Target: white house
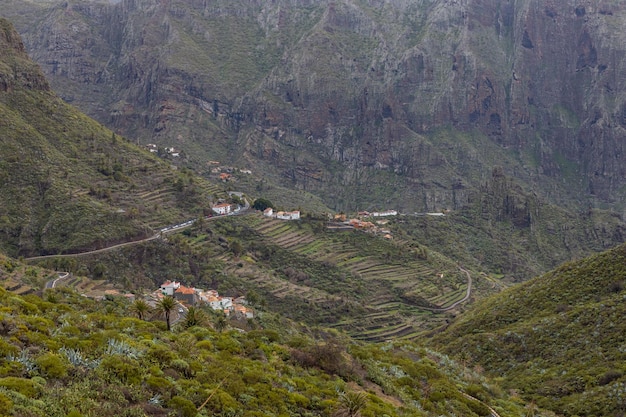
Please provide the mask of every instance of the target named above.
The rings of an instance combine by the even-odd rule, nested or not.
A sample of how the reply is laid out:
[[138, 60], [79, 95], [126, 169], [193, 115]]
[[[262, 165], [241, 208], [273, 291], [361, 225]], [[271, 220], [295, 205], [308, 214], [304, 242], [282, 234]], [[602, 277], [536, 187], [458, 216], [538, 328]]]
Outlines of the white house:
[[375, 212], [371, 213], [371, 216], [376, 217], [395, 216], [399, 213], [395, 210], [387, 210], [385, 211], [379, 212]]
[[273, 209], [272, 207], [268, 207], [263, 211], [263, 215], [267, 217], [272, 217], [273, 215]]
[[163, 283], [160, 287], [161, 292], [165, 295], [173, 296], [176, 290], [180, 288], [180, 282], [173, 282], [168, 280]]
[[299, 220], [300, 218], [300, 212], [298, 211], [286, 212], [280, 211], [276, 213], [276, 217], [277, 219], [288, 220]]
[[231, 211], [231, 205], [226, 203], [222, 203], [216, 205], [212, 207], [212, 211], [216, 213], [216, 214], [223, 215], [229, 214]]
[[228, 310], [232, 309], [233, 305], [233, 301], [231, 297], [209, 296], [208, 301], [209, 306], [214, 310]]

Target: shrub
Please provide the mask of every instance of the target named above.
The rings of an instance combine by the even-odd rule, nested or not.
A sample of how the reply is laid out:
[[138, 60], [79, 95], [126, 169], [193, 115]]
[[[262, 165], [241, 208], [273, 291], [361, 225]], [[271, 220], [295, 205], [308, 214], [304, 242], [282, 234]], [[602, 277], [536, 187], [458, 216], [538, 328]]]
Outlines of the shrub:
[[6, 377], [4, 378], [0, 378], [0, 387], [4, 387], [10, 390], [18, 392], [28, 397], [37, 397], [41, 391], [41, 387], [35, 382], [33, 380], [15, 377]]
[[213, 344], [211, 341], [207, 340], [203, 340], [198, 342], [197, 342], [195, 346], [198, 349], [209, 350], [213, 350]]
[[45, 353], [36, 359], [35, 362], [40, 372], [44, 377], [51, 378], [62, 378], [67, 375], [68, 367], [66, 363], [58, 355], [51, 353]]
[[1, 393], [0, 394], [0, 416], [6, 416], [10, 415], [11, 411], [12, 411], [13, 405], [12, 401], [7, 397]]
[[606, 385], [622, 377], [622, 373], [616, 370], [610, 370], [606, 372], [599, 378], [598, 383], [600, 385]]
[[184, 398], [179, 396], [174, 396], [170, 401], [168, 405], [169, 407], [173, 408], [178, 411], [178, 415], [182, 417], [194, 417], [197, 413], [196, 407], [195, 407], [194, 403]]
[[113, 356], [108, 356], [102, 360], [99, 368], [102, 373], [104, 378], [110, 381], [113, 380], [118, 380], [124, 383], [136, 384], [140, 382], [141, 371], [136, 361], [118, 355]]

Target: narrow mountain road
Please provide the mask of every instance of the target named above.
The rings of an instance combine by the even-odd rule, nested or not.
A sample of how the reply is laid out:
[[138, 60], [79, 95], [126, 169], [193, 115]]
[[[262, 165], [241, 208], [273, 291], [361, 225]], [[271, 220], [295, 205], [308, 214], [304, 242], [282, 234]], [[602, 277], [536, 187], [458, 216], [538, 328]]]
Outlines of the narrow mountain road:
[[55, 287], [58, 282], [59, 281], [71, 276], [72, 275], [68, 272], [57, 272], [58, 276], [56, 279], [50, 280], [46, 282], [45, 287], [46, 289], [55, 288]]
[[[51, 258], [72, 258], [106, 252], [120, 248], [139, 244], [151, 241], [160, 238], [164, 235], [182, 230], [192, 226], [196, 222], [196, 218], [185, 222], [162, 228], [152, 236], [142, 239], [122, 243], [94, 250], [70, 254], [61, 254], [45, 255], [26, 258], [22, 259], [25, 261], [32, 261]], [[250, 206], [246, 198], [244, 200], [245, 206], [230, 215], [245, 215], [249, 210]], [[209, 221], [228, 217], [227, 215], [225, 216], [221, 216], [205, 217], [205, 221]]]
[[444, 312], [449, 311], [455, 308], [459, 305], [467, 301], [471, 297], [472, 283], [471, 273], [463, 268], [459, 267], [460, 270], [466, 274], [467, 278], [467, 288], [465, 296], [462, 299], [455, 302], [449, 306], [444, 308], [436, 308], [420, 307], [420, 308], [428, 311], [437, 312]]

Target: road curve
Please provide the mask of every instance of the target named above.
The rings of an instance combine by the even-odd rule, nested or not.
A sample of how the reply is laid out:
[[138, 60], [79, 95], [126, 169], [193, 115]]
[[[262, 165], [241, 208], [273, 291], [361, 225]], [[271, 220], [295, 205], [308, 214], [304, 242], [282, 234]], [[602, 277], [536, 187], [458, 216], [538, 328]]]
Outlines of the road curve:
[[58, 277], [55, 279], [47, 281], [44, 288], [48, 289], [55, 288], [57, 282], [70, 276], [70, 272], [57, 272]]

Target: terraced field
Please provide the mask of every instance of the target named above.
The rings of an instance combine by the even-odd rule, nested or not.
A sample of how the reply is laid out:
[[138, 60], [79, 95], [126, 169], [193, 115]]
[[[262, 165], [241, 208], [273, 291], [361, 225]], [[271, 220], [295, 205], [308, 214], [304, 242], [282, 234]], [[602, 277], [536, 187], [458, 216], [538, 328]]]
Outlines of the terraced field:
[[[335, 324], [336, 327], [347, 331], [357, 338], [367, 340], [384, 340], [392, 337], [413, 338], [420, 330], [440, 323], [445, 320], [445, 315], [431, 312], [427, 308], [445, 308], [465, 297], [467, 286], [466, 277], [455, 264], [440, 257], [432, 259], [422, 259], [410, 255], [411, 248], [373, 236], [364, 238], [361, 231], [315, 233], [308, 228], [294, 222], [257, 218], [248, 222], [268, 242], [299, 255], [308, 257], [311, 261], [325, 263], [341, 268], [361, 282], [366, 289], [367, 295], [359, 301], [368, 313], [356, 318], [347, 319]], [[314, 297], [307, 287], [283, 285], [276, 290], [276, 294], [286, 294]], [[405, 253], [400, 261], [388, 261], [397, 258], [388, 254]], [[317, 292], [322, 297], [332, 290]], [[259, 277], [256, 282], [260, 285], [265, 278]], [[274, 277], [279, 281], [286, 282], [279, 277]]]

